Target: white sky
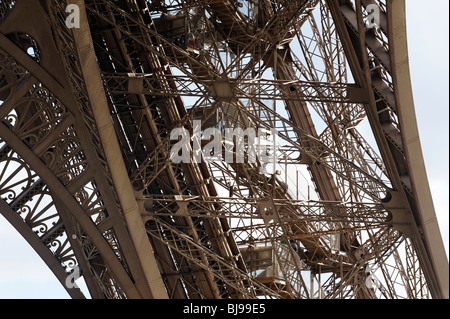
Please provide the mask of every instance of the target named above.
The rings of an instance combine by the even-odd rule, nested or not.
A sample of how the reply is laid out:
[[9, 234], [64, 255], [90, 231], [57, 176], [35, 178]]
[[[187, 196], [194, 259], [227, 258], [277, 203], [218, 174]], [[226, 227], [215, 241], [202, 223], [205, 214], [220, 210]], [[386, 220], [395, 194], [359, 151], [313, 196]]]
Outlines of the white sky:
[[[436, 211], [440, 225], [448, 257], [449, 246], [449, 71], [449, 0], [431, 0], [427, 1], [417, 0], [406, 0], [410, 65], [416, 112], [424, 157]], [[30, 247], [7, 222], [0, 214], [0, 298], [68, 298], [68, 295], [47, 267]]]

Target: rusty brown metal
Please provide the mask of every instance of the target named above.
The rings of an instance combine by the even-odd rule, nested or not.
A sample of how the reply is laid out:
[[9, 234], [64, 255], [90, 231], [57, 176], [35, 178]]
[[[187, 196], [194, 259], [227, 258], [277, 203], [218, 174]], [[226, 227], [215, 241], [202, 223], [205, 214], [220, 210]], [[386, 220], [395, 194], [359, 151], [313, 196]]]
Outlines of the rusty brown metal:
[[[448, 298], [448, 264], [435, 216], [419, 144], [407, 66], [404, 1], [364, 0], [313, 0], [291, 1], [246, 0], [132, 1], [85, 0], [68, 1], [40, 0], [1, 1], [0, 11], [0, 211], [38, 253], [73, 298], [85, 296], [66, 279], [80, 273], [92, 298], [173, 298], [178, 299], [319, 298]], [[181, 150], [189, 154], [181, 162], [174, 160]], [[262, 147], [268, 132], [273, 132], [269, 145]]]

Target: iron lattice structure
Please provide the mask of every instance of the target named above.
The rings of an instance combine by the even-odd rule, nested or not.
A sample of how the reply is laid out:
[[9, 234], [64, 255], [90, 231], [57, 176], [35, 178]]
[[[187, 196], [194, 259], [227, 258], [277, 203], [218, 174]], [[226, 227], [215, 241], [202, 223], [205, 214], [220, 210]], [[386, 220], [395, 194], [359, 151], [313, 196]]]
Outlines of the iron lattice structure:
[[[0, 212], [32, 246], [74, 298], [84, 298], [84, 293], [66, 282], [76, 268], [94, 298], [448, 298], [448, 266], [425, 173], [415, 119], [407, 60], [404, 0], [165, 0], [0, 0]], [[211, 141], [204, 128], [216, 128], [225, 134], [226, 129], [277, 129], [276, 147], [268, 151], [275, 158], [270, 169], [258, 158], [249, 162], [250, 138], [244, 140], [244, 161], [224, 161], [225, 151], [237, 157], [237, 145], [224, 138], [214, 140], [223, 152], [216, 152], [213, 160], [200, 152], [201, 160], [177, 163], [171, 159], [171, 150], [178, 141], [170, 138], [171, 132], [180, 126], [192, 134], [200, 123], [203, 139], [193, 137], [186, 145], [189, 152]], [[68, 25], [68, 4], [78, 5], [80, 25], [73, 28]]]

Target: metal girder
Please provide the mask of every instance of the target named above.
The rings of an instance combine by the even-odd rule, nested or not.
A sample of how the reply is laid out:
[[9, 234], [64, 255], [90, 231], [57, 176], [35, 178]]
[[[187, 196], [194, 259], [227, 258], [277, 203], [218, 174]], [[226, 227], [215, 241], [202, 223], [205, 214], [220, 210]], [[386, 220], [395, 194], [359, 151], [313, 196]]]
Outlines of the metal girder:
[[[369, 120], [390, 178], [392, 182], [394, 189], [398, 191], [394, 201], [396, 206], [403, 206], [407, 212], [401, 219], [409, 221], [407, 228], [401, 228], [401, 231], [406, 233], [406, 236], [412, 238], [412, 242], [422, 262], [423, 270], [430, 286], [431, 293], [437, 298], [443, 298], [443, 292], [439, 286], [437, 277], [439, 272], [432, 270], [432, 262], [429, 257], [430, 251], [430, 247], [425, 247], [421, 234], [421, 223], [418, 219], [418, 214], [414, 197], [416, 197], [412, 194], [411, 183], [408, 173], [405, 172], [405, 157], [398, 155], [397, 150], [399, 150], [404, 154], [403, 147], [399, 145], [401, 141], [392, 135], [401, 136], [400, 128], [394, 129], [389, 119], [387, 123], [377, 110], [379, 106], [375, 97], [379, 92], [373, 92], [369, 91], [371, 101], [367, 110], [367, 115]], [[369, 53], [376, 55], [372, 50], [375, 49], [367, 43], [365, 29], [362, 18], [362, 8], [361, 3], [357, 0], [356, 12], [357, 28], [349, 27], [345, 28], [344, 18], [349, 18], [350, 14], [346, 5], [338, 7], [337, 3], [329, 2], [328, 3], [336, 21], [341, 21], [339, 32], [344, 39], [353, 39], [357, 49], [360, 53], [359, 58], [357, 58], [353, 47], [347, 46], [347, 56], [354, 56], [353, 68], [354, 72], [359, 74], [360, 81], [365, 81], [367, 87], [372, 87], [372, 75], [369, 64]], [[399, 10], [395, 13], [401, 15], [405, 13]], [[391, 43], [396, 40], [391, 34]], [[384, 68], [388, 67], [388, 73], [390, 65], [383, 64]], [[390, 147], [394, 143], [396, 147]]]
[[[230, 197], [221, 197], [217, 196], [208, 198], [202, 197], [200, 202], [198, 196], [180, 196], [146, 195], [137, 199], [144, 202], [144, 206], [147, 212], [151, 211], [151, 215], [162, 216], [175, 214], [180, 215], [203, 216], [207, 218], [225, 217], [228, 218], [262, 218], [261, 212], [258, 212], [257, 208], [260, 200], [252, 198], [242, 199]], [[278, 208], [287, 207], [292, 211], [280, 213], [280, 218], [287, 222], [321, 220], [362, 223], [370, 221], [370, 223], [388, 223], [390, 218], [389, 214], [384, 210], [382, 204], [366, 203], [352, 203], [310, 200], [302, 200], [274, 199], [274, 205]], [[182, 205], [190, 208], [187, 210], [178, 211]], [[178, 208], [174, 208], [173, 203], [177, 204]], [[342, 210], [336, 214], [336, 209]], [[217, 208], [211, 210], [212, 206]]]
[[[148, 291], [139, 281], [136, 288], [127, 272], [131, 270], [136, 278], [143, 276], [139, 266], [133, 262], [135, 255], [134, 247], [130, 244], [129, 235], [122, 220], [120, 209], [116, 204], [104, 167], [99, 158], [100, 149], [94, 147], [93, 140], [95, 130], [89, 132], [80, 115], [79, 103], [69, 87], [67, 78], [62, 77], [65, 73], [61, 71], [64, 65], [61, 60], [51, 61], [40, 45], [47, 42], [49, 50], [57, 50], [49, 31], [49, 22], [43, 23], [39, 20], [26, 18], [30, 13], [38, 11], [44, 16], [43, 10], [37, 2], [33, 4], [34, 11], [19, 1], [14, 7], [13, 12], [2, 22], [0, 31], [9, 34], [19, 34], [26, 25], [21, 25], [18, 29], [14, 29], [14, 19], [21, 18], [30, 25], [38, 24], [30, 38], [36, 37], [36, 50], [43, 58], [37, 61], [23, 50], [23, 43], [15, 43], [2, 34], [2, 46], [13, 58], [3, 55], [3, 69], [7, 76], [13, 77], [15, 72], [25, 78], [30, 71], [33, 75], [21, 83], [16, 83], [18, 88], [24, 87], [29, 89], [22, 92], [22, 97], [13, 96], [5, 99], [4, 103], [9, 109], [3, 108], [5, 119], [15, 119], [11, 124], [12, 129], [19, 137], [13, 135], [7, 139], [11, 133], [2, 134], [3, 140], [16, 151], [21, 150], [21, 156], [26, 158], [32, 169], [37, 169], [30, 163], [45, 164], [55, 171], [41, 170], [41, 174], [55, 198], [55, 207], [72, 203], [73, 207], [67, 206], [63, 209], [71, 212], [79, 210], [75, 226], [67, 225], [66, 229], [88, 228], [89, 237], [94, 236], [94, 247], [100, 245], [97, 249], [102, 250], [102, 256], [93, 262], [100, 264], [103, 257], [109, 269], [102, 270], [104, 279], [100, 278], [93, 267], [83, 269], [85, 277], [94, 277], [86, 280], [93, 296], [104, 294], [110, 297], [124, 293], [134, 297], [147, 295]], [[72, 195], [80, 189], [63, 190], [54, 180], [50, 186], [49, 178], [59, 179], [65, 184], [71, 184], [86, 187], [80, 180], [93, 186], [86, 194], [90, 193], [89, 198], [79, 195]], [[101, 231], [93, 229], [97, 226], [89, 219], [90, 213], [83, 214], [82, 210], [96, 209], [98, 214], [114, 222], [102, 223]], [[104, 205], [99, 207], [90, 206], [84, 207], [75, 201], [94, 200], [97, 204], [104, 200]], [[116, 252], [107, 251], [111, 241], [121, 241], [121, 248], [115, 246]], [[32, 149], [28, 149], [19, 142], [21, 137]], [[117, 286], [110, 291], [103, 284]], [[57, 196], [69, 196], [69, 200], [58, 199]], [[18, 66], [11, 68], [15, 62], [12, 58], [17, 59]], [[115, 279], [108, 278], [110, 270]], [[34, 82], [33, 77], [43, 82]], [[117, 279], [123, 283], [113, 283]], [[44, 162], [39, 162], [40, 155]], [[104, 227], [108, 223], [110, 229]], [[30, 155], [24, 156], [23, 151]], [[79, 259], [87, 258], [80, 255]], [[122, 292], [121, 284], [125, 285]], [[67, 238], [73, 235], [67, 233]], [[101, 280], [112, 281], [107, 283]], [[102, 221], [101, 217], [96, 223]]]
[[[139, 258], [138, 262], [145, 273], [147, 284], [153, 298], [167, 298], [167, 294], [149, 243], [147, 241], [138, 206], [134, 199], [134, 193], [123, 161], [118, 160], [121, 156], [121, 152], [114, 129], [112, 121], [108, 117], [109, 111], [105, 95], [103, 90], [99, 73], [93, 66], [97, 64], [94, 50], [87, 21], [87, 17], [84, 13], [80, 19], [85, 22], [79, 29], [74, 30], [74, 39], [79, 51], [81, 70], [84, 76], [88, 96], [92, 107], [92, 111], [98, 128], [100, 141], [102, 141], [106, 161], [111, 172], [112, 181], [115, 186], [119, 202], [123, 212], [130, 235]], [[85, 12], [84, 1], [77, 2], [83, 13]]]
[[[222, 79], [213, 80], [207, 79], [201, 80], [201, 86], [198, 86], [199, 78], [180, 75], [174, 75], [166, 77], [177, 84], [177, 88], [159, 88], [157, 75], [151, 74], [121, 74], [114, 73], [110, 74], [102, 74], [102, 78], [113, 95], [126, 94], [142, 94], [154, 96], [184, 96], [203, 97], [207, 92], [211, 97], [249, 99], [254, 98], [272, 100], [290, 100], [332, 102], [351, 103], [363, 103], [367, 101], [362, 92], [356, 85], [346, 84], [315, 83], [297, 80], [275, 80], [261, 79], [237, 80], [233, 79], [221, 80]], [[286, 94], [285, 90], [279, 88], [287, 87], [290, 91], [302, 90], [306, 93], [299, 97], [291, 94]], [[231, 87], [229, 96], [221, 88], [226, 86]]]
[[[163, 174], [159, 175], [156, 181], [164, 192], [182, 192], [191, 187], [190, 191], [202, 194], [214, 193], [213, 185], [206, 185], [203, 181], [208, 173], [203, 165], [183, 166], [184, 177], [180, 173], [180, 168], [173, 165], [167, 165]], [[181, 100], [175, 97], [171, 97], [164, 102], [166, 107], [161, 109], [159, 113], [155, 113], [149, 108], [144, 107], [131, 114], [130, 119], [146, 122], [151, 132], [143, 130], [137, 133], [142, 133], [141, 137], [148, 138], [143, 144], [153, 148], [161, 143], [161, 136], [169, 129], [159, 123], [175, 121], [183, 115], [183, 106]], [[247, 296], [248, 293], [234, 292], [232, 287], [225, 288], [226, 283], [219, 282], [200, 267], [192, 265], [196, 274], [196, 278], [189, 275], [183, 276], [188, 290], [195, 285], [199, 285], [196, 291], [187, 291], [192, 297], [198, 292], [206, 298], [217, 298], [223, 294], [230, 294], [234, 296]], [[211, 244], [215, 250], [227, 254], [234, 253], [238, 257], [232, 261], [238, 269], [244, 265], [239, 260], [238, 250], [234, 245], [231, 237], [222, 239], [216, 232], [220, 232], [222, 228], [227, 228], [226, 222], [222, 220], [208, 220], [192, 230], [196, 239], [212, 237]], [[164, 60], [159, 60], [158, 55], [154, 54], [148, 59], [143, 67], [148, 72], [155, 72], [159, 77], [158, 85], [165, 89], [170, 87], [174, 84], [166, 76], [171, 74], [163, 64]], [[140, 39], [139, 45], [143, 45], [142, 51], [151, 46], [152, 40], [146, 32]], [[192, 228], [198, 222], [189, 218], [181, 218], [178, 222]], [[117, 31], [121, 31], [117, 24], [111, 20], [111, 16], [98, 16], [102, 19], [97, 22], [105, 21], [115, 26]], [[163, 247], [153, 242], [154, 247], [161, 247], [156, 253], [159, 257], [168, 255], [164, 251], [167, 247]], [[120, 12], [114, 4], [105, 4], [107, 9], [127, 16], [126, 12]], [[142, 95], [133, 103], [148, 103], [148, 98]], [[119, 121], [129, 121], [123, 114], [118, 113]], [[163, 260], [167, 264], [173, 263], [172, 269], [178, 268], [175, 261]], [[152, 227], [149, 221], [145, 227]], [[186, 185], [185, 178], [192, 186]], [[140, 117], [141, 111], [146, 117]], [[142, 191], [141, 185], [135, 185]], [[193, 255], [198, 255], [194, 250]], [[194, 260], [199, 256], [193, 256]], [[116, 107], [113, 102], [112, 108]], [[130, 97], [129, 101], [134, 98]]]
[[409, 66], [405, 62], [407, 59], [406, 27], [405, 22], [405, 1], [395, 1], [395, 3], [388, 3], [388, 12], [389, 38], [395, 38], [391, 43], [390, 57], [393, 62], [393, 80], [401, 127], [402, 127], [402, 137], [405, 148], [405, 154], [409, 169], [413, 193], [414, 193], [420, 222], [418, 223], [423, 230], [424, 234], [424, 239], [430, 260], [433, 265], [433, 272], [437, 277], [439, 297], [444, 298], [449, 298], [448, 260], [445, 257], [444, 249], [431, 195], [422, 154], [416, 120], [409, 73]]
[[68, 191], [65, 188], [58, 179], [34, 153], [16, 136], [4, 125], [0, 125], [0, 133], [2, 138], [8, 145], [12, 145], [20, 157], [24, 159], [29, 166], [41, 177], [56, 194], [61, 198], [61, 202], [64, 202], [66, 207], [73, 215], [77, 220], [80, 225], [98, 248], [111, 268], [118, 280], [123, 281], [125, 286], [124, 288], [126, 293], [132, 296], [138, 296], [138, 293], [128, 276], [125, 272], [116, 256], [109, 245], [96, 228], [90, 219]]
[[[408, 69], [404, 24], [404, 1], [350, 0], [260, 1], [136, 1], [76, 0], [81, 10], [81, 29], [70, 30], [65, 23], [67, 1], [31, 1], [44, 23], [24, 8], [23, 1], [0, 1], [0, 49], [0, 192], [6, 216], [18, 227], [63, 283], [65, 265], [79, 265], [93, 298], [403, 298], [448, 298], [448, 277], [439, 270], [448, 268], [427, 184], [417, 182], [426, 178], [415, 122]], [[276, 129], [279, 148], [269, 149], [275, 161], [268, 166], [260, 153], [254, 161], [234, 162], [241, 155], [248, 160], [253, 146], [249, 135], [240, 149], [224, 137], [225, 129]], [[191, 135], [184, 149], [197, 157], [181, 163], [173, 162], [171, 131], [181, 127]], [[215, 143], [222, 149], [212, 158], [202, 148], [212, 141], [198, 122], [223, 134]], [[371, 29], [364, 20], [375, 5], [378, 9], [380, 25]], [[367, 121], [377, 145], [371, 145], [359, 127]], [[18, 25], [11, 22], [11, 17], [26, 21]], [[80, 298], [78, 290], [68, 292]], [[234, 161], [226, 161], [229, 152]], [[291, 182], [295, 170], [297, 182]]]
[[8, 221], [24, 238], [33, 248], [43, 260], [65, 288], [70, 297], [76, 299], [84, 299], [85, 297], [79, 288], [68, 289], [66, 283], [68, 275], [66, 271], [61, 265], [60, 261], [51, 253], [45, 244], [40, 239], [17, 214], [16, 212], [11, 209], [9, 205], [2, 200], [0, 200], [0, 209], [3, 215]]

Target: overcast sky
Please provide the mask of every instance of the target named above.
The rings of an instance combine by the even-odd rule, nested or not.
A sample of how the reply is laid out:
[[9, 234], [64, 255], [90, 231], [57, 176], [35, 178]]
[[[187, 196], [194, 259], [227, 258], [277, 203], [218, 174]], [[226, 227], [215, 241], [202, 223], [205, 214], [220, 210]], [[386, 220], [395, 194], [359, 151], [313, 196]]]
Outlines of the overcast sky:
[[[449, 66], [449, 0], [406, 0], [407, 8], [408, 37], [410, 64], [417, 119], [420, 133], [423, 152], [436, 211], [448, 257], [449, 241]], [[68, 295], [47, 267], [30, 247], [7, 222], [0, 214], [0, 298], [68, 298]]]

